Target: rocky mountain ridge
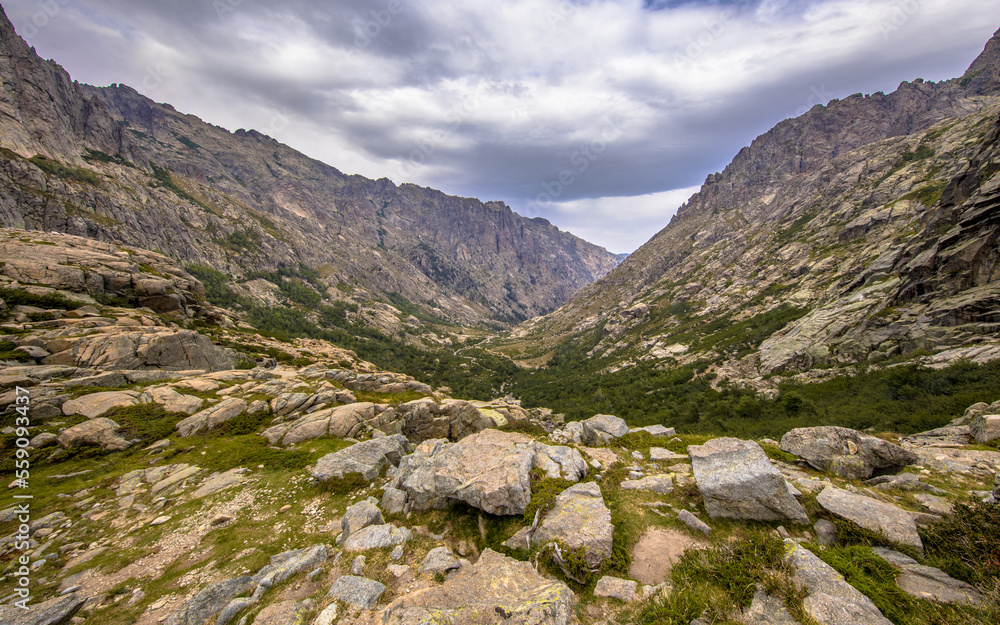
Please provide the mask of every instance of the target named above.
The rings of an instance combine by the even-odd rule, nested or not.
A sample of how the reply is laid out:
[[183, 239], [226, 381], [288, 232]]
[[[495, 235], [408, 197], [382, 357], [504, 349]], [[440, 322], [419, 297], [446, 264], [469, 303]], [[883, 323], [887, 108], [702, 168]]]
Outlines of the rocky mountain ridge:
[[[41, 60], [15, 32], [7, 17], [0, 15], [0, 67], [5, 78], [0, 103], [0, 225], [62, 232], [158, 250], [186, 264], [205, 265], [238, 278], [275, 270], [296, 271], [301, 267], [320, 272], [323, 297], [367, 307], [392, 295], [453, 323], [515, 322], [551, 310], [584, 285], [601, 276], [617, 264], [617, 257], [542, 220], [520, 217], [503, 204], [449, 196], [435, 190], [346, 175], [254, 130], [230, 132], [154, 102], [124, 84], [101, 88], [76, 83], [56, 62]], [[262, 303], [269, 298], [252, 288], [239, 287], [243, 295]]]
[[930, 353], [946, 353], [941, 362], [970, 357], [980, 362], [1000, 356], [994, 328], [998, 298], [995, 208], [999, 166], [997, 158], [1000, 100], [1000, 37], [995, 36], [962, 78], [942, 82], [906, 81], [892, 94], [855, 95], [782, 122], [741, 151], [723, 172], [710, 175], [701, 190], [681, 207], [671, 223], [602, 280], [582, 289], [571, 301], [549, 315], [524, 323], [496, 345], [504, 352], [527, 363], [542, 364], [557, 344], [570, 345], [606, 360], [612, 370], [640, 362], [665, 363], [714, 361], [721, 376], [758, 382], [767, 374]]

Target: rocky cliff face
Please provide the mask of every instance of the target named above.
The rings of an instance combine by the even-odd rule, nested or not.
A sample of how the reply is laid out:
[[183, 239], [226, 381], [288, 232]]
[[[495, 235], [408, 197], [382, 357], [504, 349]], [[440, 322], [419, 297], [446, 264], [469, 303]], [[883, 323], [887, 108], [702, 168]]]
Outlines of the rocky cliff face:
[[4, 77], [0, 100], [0, 225], [61, 232], [155, 249], [188, 264], [204, 264], [238, 277], [254, 272], [307, 267], [319, 270], [326, 284], [340, 287], [322, 295], [364, 303], [393, 293], [455, 322], [516, 321], [552, 310], [583, 286], [604, 275], [619, 262], [613, 254], [557, 229], [545, 220], [520, 217], [503, 204], [449, 196], [434, 190], [346, 175], [253, 130], [232, 133], [148, 99], [123, 84], [100, 88], [78, 84], [57, 63], [41, 60], [14, 31], [6, 16], [0, 16], [0, 72]]
[[983, 359], [1000, 356], [995, 339], [998, 297], [996, 201], [1000, 123], [1000, 38], [995, 37], [962, 78], [938, 83], [905, 81], [894, 94], [854, 95], [781, 123], [740, 152], [722, 173], [712, 174], [665, 228], [608, 276], [585, 289], [551, 315], [525, 323], [513, 332], [504, 350], [525, 360], [542, 357], [561, 340], [590, 349], [591, 356], [607, 356], [612, 369], [639, 361], [674, 362], [715, 361], [729, 377], [751, 378], [781, 370], [801, 370], [820, 365], [883, 359], [922, 350], [946, 353], [945, 360], [966, 356]]

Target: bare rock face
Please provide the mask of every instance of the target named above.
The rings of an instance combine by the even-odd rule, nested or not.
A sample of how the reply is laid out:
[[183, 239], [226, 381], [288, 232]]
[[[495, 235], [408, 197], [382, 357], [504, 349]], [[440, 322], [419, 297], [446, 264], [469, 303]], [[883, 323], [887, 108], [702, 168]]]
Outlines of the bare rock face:
[[923, 546], [912, 516], [897, 506], [833, 487], [828, 485], [817, 497], [817, 501], [824, 509], [865, 529], [881, 534], [886, 538], [898, 544], [912, 547], [922, 552]]
[[44, 359], [44, 364], [73, 366], [88, 368], [124, 370], [161, 369], [182, 371], [199, 370], [218, 371], [232, 369], [235, 363], [233, 351], [212, 344], [211, 339], [194, 331], [158, 327], [139, 330], [131, 328], [116, 326], [103, 328], [85, 336], [60, 339], [62, 350]]
[[118, 451], [128, 448], [132, 443], [117, 435], [120, 425], [110, 419], [99, 417], [66, 429], [57, 436], [57, 443], [66, 448], [71, 448], [83, 445], [96, 445], [106, 450]]
[[415, 510], [446, 506], [449, 501], [461, 501], [491, 514], [504, 515], [522, 515], [531, 497], [530, 472], [534, 465], [535, 453], [534, 440], [524, 435], [488, 429], [467, 437], [456, 443], [434, 440], [422, 442], [412, 454], [402, 459], [394, 486], [406, 492]]
[[442, 620], [457, 625], [568, 625], [572, 618], [572, 610], [577, 598], [564, 583], [542, 578], [528, 562], [521, 562], [486, 549], [475, 564], [452, 574], [444, 584], [406, 594], [389, 604], [383, 612], [384, 624], [395, 625]]
[[831, 426], [792, 429], [782, 437], [780, 446], [782, 450], [800, 457], [818, 470], [828, 471], [849, 479], [869, 479], [873, 474], [894, 473], [906, 466], [917, 462], [917, 457], [914, 453], [887, 441], [846, 428]]
[[688, 447], [695, 479], [711, 518], [721, 517], [769, 521], [776, 520], [790, 520], [800, 523], [808, 523], [808, 519], [801, 506], [789, 491], [788, 486], [780, 471], [771, 465], [766, 455], [757, 443], [731, 438], [721, 438], [711, 440], [702, 445]]
[[981, 444], [1000, 439], [1000, 415], [977, 415], [970, 424], [970, 430], [972, 435], [976, 442]]
[[53, 598], [38, 604], [34, 604], [27, 610], [11, 605], [0, 606], [0, 621], [8, 625], [62, 625], [69, 622], [84, 604], [87, 598], [72, 593], [65, 596]]

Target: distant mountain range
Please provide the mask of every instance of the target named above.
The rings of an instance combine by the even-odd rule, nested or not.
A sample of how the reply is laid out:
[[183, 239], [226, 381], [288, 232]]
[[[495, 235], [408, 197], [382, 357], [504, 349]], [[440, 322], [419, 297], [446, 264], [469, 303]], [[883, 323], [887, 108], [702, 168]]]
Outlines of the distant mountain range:
[[154, 102], [124, 84], [101, 88], [76, 83], [57, 63], [40, 59], [0, 12], [0, 72], [4, 76], [0, 101], [0, 225], [69, 233], [157, 250], [190, 265], [204, 265], [232, 276], [232, 287], [242, 296], [261, 303], [289, 302], [277, 283], [251, 279], [258, 274], [277, 272], [300, 287], [318, 290], [321, 297], [360, 307], [359, 315], [388, 331], [407, 330], [400, 309], [417, 310], [455, 324], [512, 323], [551, 311], [579, 289], [612, 270], [620, 262], [614, 254], [558, 229], [544, 219], [529, 219], [513, 213], [504, 203], [449, 196], [432, 189], [347, 175], [253, 130], [231, 132]]

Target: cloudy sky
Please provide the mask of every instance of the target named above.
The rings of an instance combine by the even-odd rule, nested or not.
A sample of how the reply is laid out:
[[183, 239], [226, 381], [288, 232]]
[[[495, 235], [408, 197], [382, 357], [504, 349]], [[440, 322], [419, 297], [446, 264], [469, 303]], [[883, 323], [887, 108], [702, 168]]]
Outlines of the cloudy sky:
[[711, 173], [722, 169], [741, 148], [777, 122], [830, 99], [858, 92], [893, 91], [903, 79], [941, 80], [961, 75], [1000, 24], [1000, 2], [988, 0], [448, 0], [1, 0], [14, 26], [43, 57], [56, 59], [78, 80], [100, 86], [119, 82], [227, 129], [255, 128], [345, 172], [435, 187], [452, 194], [505, 201], [521, 215], [539, 216], [615, 252], [631, 252], [665, 225], [675, 210]]

